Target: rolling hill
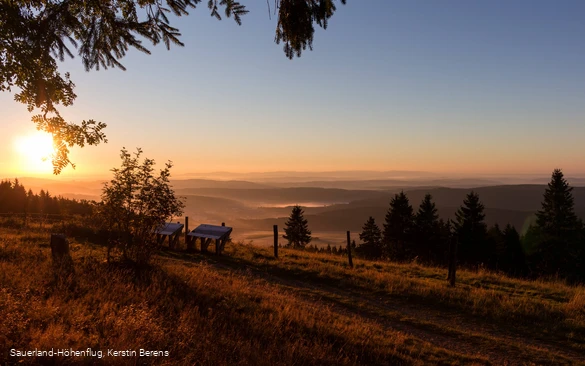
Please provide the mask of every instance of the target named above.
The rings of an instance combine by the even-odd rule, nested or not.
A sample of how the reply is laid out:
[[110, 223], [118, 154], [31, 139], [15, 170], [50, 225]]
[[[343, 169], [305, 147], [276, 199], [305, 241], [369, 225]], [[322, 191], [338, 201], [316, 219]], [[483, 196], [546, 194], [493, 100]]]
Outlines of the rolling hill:
[[[480, 197], [485, 206], [486, 221], [488, 225], [498, 224], [505, 225], [509, 223], [514, 226], [520, 231], [526, 229], [534, 214], [541, 206], [542, 195], [545, 189], [543, 185], [512, 185], [508, 186], [481, 187], [473, 189]], [[311, 229], [318, 231], [361, 231], [362, 226], [369, 216], [373, 216], [381, 227], [389, 207], [389, 203], [394, 193], [385, 192], [382, 196], [319, 208], [319, 211], [312, 211], [307, 207], [305, 216], [309, 222]], [[441, 218], [446, 219], [453, 219], [456, 211], [461, 205], [469, 189], [443, 188], [433, 188], [429, 189], [419, 189], [405, 190], [415, 211], [426, 193], [431, 193], [436, 204]], [[280, 218], [241, 220], [242, 228], [253, 230], [267, 230], [274, 224], [283, 226], [288, 212]], [[576, 213], [585, 219], [585, 187], [575, 187], [574, 192]]]
[[277, 204], [282, 206], [306, 203], [314, 203], [317, 205], [321, 205], [337, 203], [347, 203], [358, 200], [379, 198], [385, 196], [384, 192], [368, 190], [355, 190], [333, 189], [310, 187], [300, 187], [298, 188], [279, 188], [257, 189], [240, 189], [218, 188], [199, 188], [177, 189], [176, 192], [181, 195], [197, 195], [213, 197], [219, 197], [233, 199], [244, 202], [253, 203], [259, 206], [267, 204]]

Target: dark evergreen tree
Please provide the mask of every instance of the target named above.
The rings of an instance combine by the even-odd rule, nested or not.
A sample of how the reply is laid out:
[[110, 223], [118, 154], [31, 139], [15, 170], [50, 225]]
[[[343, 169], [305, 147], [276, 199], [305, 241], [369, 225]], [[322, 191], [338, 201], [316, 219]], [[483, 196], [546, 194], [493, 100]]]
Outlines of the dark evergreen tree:
[[439, 248], [437, 248], [437, 264], [443, 265], [447, 265], [449, 261], [449, 245], [452, 243], [454, 234], [454, 227], [451, 220], [444, 221], [443, 219], [439, 219], [439, 229], [440, 241]]
[[409, 202], [408, 198], [403, 191], [395, 195], [390, 203], [390, 207], [385, 218], [383, 238], [384, 250], [389, 256], [391, 260], [401, 261], [408, 260], [413, 258], [413, 251], [411, 247], [412, 243], [413, 235], [414, 218], [413, 209]]
[[12, 190], [12, 205], [11, 212], [17, 212], [22, 213], [27, 211], [27, 196], [26, 191], [23, 185], [21, 185], [18, 179], [15, 179]]
[[291, 246], [295, 248], [303, 248], [312, 241], [311, 232], [308, 227], [308, 221], [304, 217], [304, 212], [300, 206], [296, 205], [293, 208], [290, 216], [286, 223], [284, 230], [286, 234], [282, 237], [288, 241], [288, 246]]
[[501, 259], [504, 257], [506, 249], [506, 244], [504, 234], [497, 223], [488, 230], [487, 235], [487, 240], [491, 248], [494, 255], [490, 264], [491, 268], [500, 270], [505, 271], [502, 267]]
[[536, 213], [537, 221], [536, 225], [540, 228], [543, 233], [555, 237], [561, 237], [569, 233], [571, 234], [582, 228], [582, 223], [578, 218], [574, 211], [574, 199], [572, 193], [573, 189], [564, 178], [562, 171], [556, 168], [553, 172], [552, 177], [545, 191], [542, 203], [542, 209]]
[[31, 189], [29, 189], [27, 193], [27, 212], [31, 213], [36, 212], [38, 212], [38, 196], [33, 193]]
[[524, 250], [521, 244], [520, 235], [514, 227], [508, 224], [505, 228], [502, 234], [504, 239], [505, 247], [502, 253], [500, 253], [499, 262], [502, 270], [504, 270], [509, 276], [523, 276], [526, 272], [526, 262]]
[[16, 179], [14, 183], [8, 180], [0, 181], [0, 213], [29, 214], [36, 214], [40, 213], [53, 214], [73, 214], [86, 215], [92, 213], [95, 202], [84, 200], [79, 201], [60, 197], [53, 197], [42, 189], [38, 195], [33, 193], [29, 188], [28, 192], [23, 185]]
[[12, 184], [10, 181], [4, 180], [0, 183], [0, 211], [4, 213], [10, 212], [11, 211], [12, 203]]
[[359, 235], [361, 242], [357, 249], [358, 252], [366, 257], [371, 258], [380, 258], [382, 255], [382, 233], [380, 229], [376, 223], [374, 218], [370, 216], [366, 223], [363, 225], [362, 231]]
[[480, 202], [478, 194], [472, 191], [466, 197], [462, 205], [456, 213], [455, 227], [458, 243], [458, 261], [464, 264], [475, 266], [481, 264], [489, 264], [493, 253], [490, 253], [487, 241], [487, 227], [485, 223], [484, 205]]
[[538, 273], [549, 275], [559, 275], [573, 279], [579, 279], [584, 268], [579, 268], [582, 264], [580, 259], [583, 255], [584, 247], [582, 235], [583, 224], [574, 212], [574, 199], [572, 193], [572, 188], [565, 179], [560, 169], [555, 169], [543, 196], [542, 209], [536, 213], [537, 218], [536, 225], [530, 229], [532, 238], [536, 238], [536, 242], [531, 245], [535, 249], [530, 259], [533, 267]]
[[426, 194], [414, 218], [414, 255], [418, 256], [421, 261], [429, 263], [436, 263], [440, 262], [444, 251], [441, 238], [441, 230], [438, 211], [434, 202], [433, 203], [431, 194]]

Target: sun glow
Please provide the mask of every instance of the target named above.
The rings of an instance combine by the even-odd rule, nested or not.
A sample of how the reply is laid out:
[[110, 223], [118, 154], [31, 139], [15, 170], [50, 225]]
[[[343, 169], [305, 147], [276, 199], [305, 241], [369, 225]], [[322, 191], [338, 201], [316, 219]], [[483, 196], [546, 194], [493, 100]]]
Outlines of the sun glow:
[[54, 152], [53, 142], [50, 134], [38, 132], [37, 133], [25, 136], [17, 137], [14, 142], [14, 146], [15, 150], [18, 154], [18, 170], [21, 172], [35, 172], [39, 173], [52, 171], [51, 157]]

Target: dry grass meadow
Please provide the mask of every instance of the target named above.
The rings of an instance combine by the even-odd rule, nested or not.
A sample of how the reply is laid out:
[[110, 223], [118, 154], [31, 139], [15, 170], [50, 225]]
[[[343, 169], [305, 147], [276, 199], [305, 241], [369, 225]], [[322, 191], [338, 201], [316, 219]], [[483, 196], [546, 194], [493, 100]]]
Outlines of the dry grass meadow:
[[[509, 278], [495, 273], [458, 271], [458, 285], [453, 288], [446, 286], [446, 270], [418, 265], [355, 260], [355, 269], [348, 268], [345, 257], [282, 249], [277, 260], [269, 249], [241, 243], [228, 244], [223, 256], [163, 250], [150, 268], [139, 271], [119, 265], [105, 263], [105, 249], [83, 238], [70, 238], [75, 273], [67, 278], [55, 278], [51, 262], [48, 230], [34, 232], [0, 227], [0, 362], [31, 364], [169, 364], [192, 365], [460, 365], [585, 364], [585, 287], [570, 286], [560, 281], [527, 281]], [[10, 356], [9, 349], [29, 350], [61, 348], [79, 350], [137, 350], [142, 349], [168, 351], [168, 357], [154, 357], [52, 358], [18, 358]]]

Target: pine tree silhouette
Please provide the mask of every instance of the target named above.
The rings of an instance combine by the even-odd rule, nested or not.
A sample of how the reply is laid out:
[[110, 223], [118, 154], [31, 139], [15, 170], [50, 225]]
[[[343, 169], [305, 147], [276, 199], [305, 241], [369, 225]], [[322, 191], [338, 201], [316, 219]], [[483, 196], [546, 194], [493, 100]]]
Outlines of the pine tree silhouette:
[[77, 200], [51, 196], [48, 192], [41, 190], [39, 194], [34, 194], [31, 189], [26, 190], [17, 178], [14, 182], [7, 180], [0, 181], [0, 213], [29, 214], [36, 214], [40, 213], [47, 214], [77, 214], [84, 215], [92, 213], [95, 202], [84, 200]]
[[479, 201], [479, 195], [472, 191], [466, 197], [462, 205], [456, 213], [455, 228], [458, 241], [458, 258], [462, 263], [470, 265], [477, 265], [481, 263], [488, 264], [491, 258], [488, 248], [487, 239], [487, 227], [485, 223], [484, 205]]
[[506, 249], [506, 243], [504, 235], [498, 223], [496, 223], [488, 230], [487, 235], [487, 240], [491, 249], [494, 255], [492, 259], [493, 261], [489, 266], [494, 269], [505, 270], [503, 267], [505, 267], [502, 262], [505, 255]]
[[413, 209], [409, 202], [408, 198], [402, 190], [401, 193], [395, 195], [390, 203], [390, 207], [385, 217], [383, 243], [385, 252], [389, 255], [391, 260], [403, 261], [413, 258], [412, 247], [411, 249], [414, 221]]
[[576, 279], [583, 276], [583, 259], [585, 250], [582, 236], [583, 224], [574, 211], [574, 199], [572, 193], [573, 188], [569, 186], [560, 169], [555, 169], [543, 196], [542, 209], [536, 213], [537, 219], [535, 227], [530, 228], [532, 238], [536, 238], [536, 243], [531, 243], [536, 249], [532, 256], [531, 261], [538, 271], [544, 274], [553, 275], [558, 274], [572, 279]]
[[308, 221], [304, 217], [304, 212], [300, 206], [297, 205], [293, 207], [290, 217], [286, 222], [284, 230], [286, 234], [282, 237], [288, 241], [288, 246], [291, 246], [295, 248], [303, 248], [312, 241], [311, 232], [308, 228]]
[[414, 243], [414, 254], [419, 257], [422, 262], [439, 262], [444, 251], [441, 244], [441, 231], [438, 213], [436, 206], [430, 194], [426, 194], [414, 218], [414, 234], [415, 238]]
[[382, 233], [380, 229], [376, 223], [374, 218], [371, 215], [364, 225], [362, 231], [359, 235], [359, 237], [362, 242], [358, 248], [358, 252], [363, 255], [370, 258], [380, 258], [382, 255]]
[[449, 245], [453, 242], [454, 230], [454, 225], [452, 224], [452, 220], [449, 219], [445, 221], [441, 218], [439, 221], [439, 233], [440, 237], [439, 248], [437, 248], [436, 259], [438, 264], [442, 264], [446, 265], [449, 261]]
[[523, 276], [526, 272], [526, 262], [524, 250], [521, 244], [520, 235], [514, 227], [508, 224], [503, 231], [503, 236], [505, 245], [505, 249], [501, 258], [502, 269], [509, 275], [514, 276]]
[[566, 233], [581, 229], [582, 224], [578, 218], [574, 211], [574, 199], [572, 193], [573, 188], [569, 186], [560, 169], [554, 169], [552, 177], [545, 192], [541, 210], [536, 213], [537, 219], [537, 225], [544, 233], [552, 236], [559, 237]]

